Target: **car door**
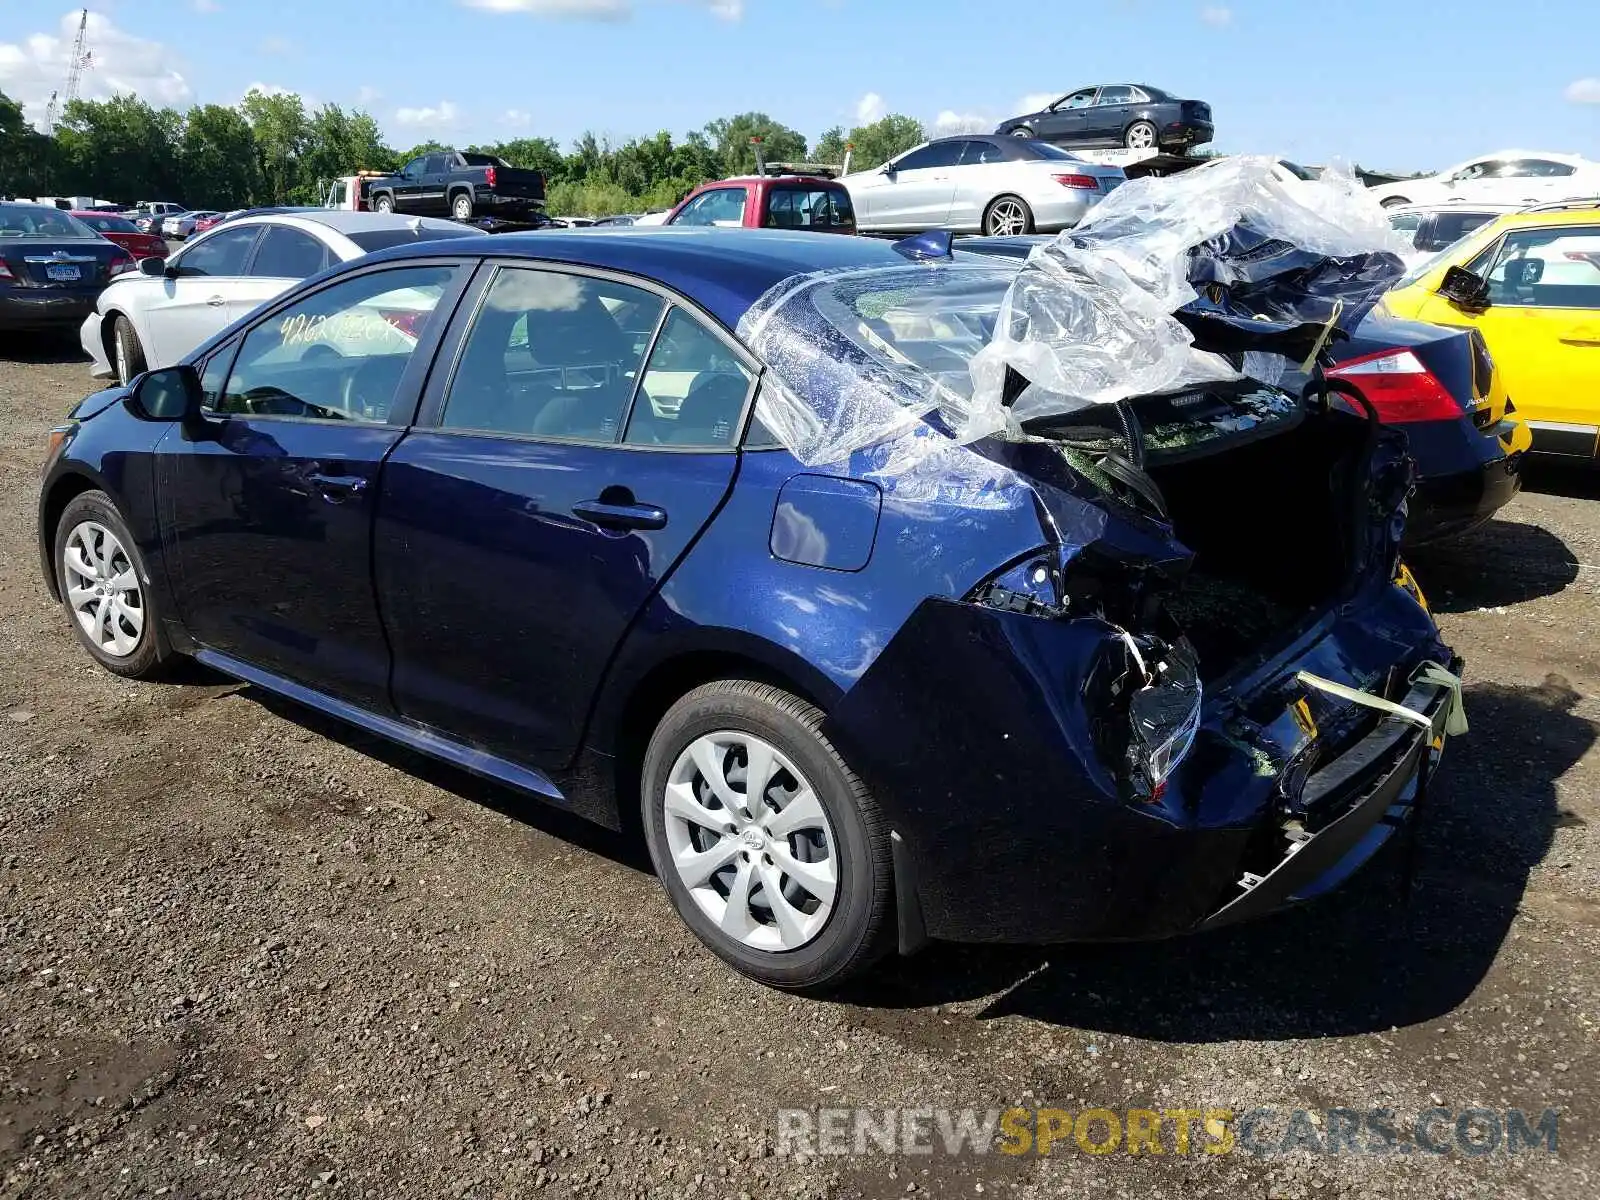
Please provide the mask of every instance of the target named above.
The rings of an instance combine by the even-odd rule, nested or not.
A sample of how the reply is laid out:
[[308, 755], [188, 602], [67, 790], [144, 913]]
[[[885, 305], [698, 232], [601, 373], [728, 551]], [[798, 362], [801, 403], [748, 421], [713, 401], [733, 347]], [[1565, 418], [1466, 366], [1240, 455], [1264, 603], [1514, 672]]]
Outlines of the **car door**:
[[420, 384], [465, 270], [460, 264], [431, 260], [425, 265], [383, 265], [295, 295], [257, 319], [206, 365], [208, 399], [199, 420], [176, 428], [157, 448], [157, 483], [163, 538], [178, 576], [174, 590], [184, 626], [206, 651], [343, 700], [380, 711], [388, 707], [389, 656], [370, 579], [373, 517], [382, 462], [404, 435]]
[[305, 230], [279, 224], [266, 224], [243, 275], [236, 283], [236, 290], [230, 301], [230, 321], [242, 317], [310, 276], [317, 274], [340, 261], [328, 245]]
[[1490, 305], [1481, 312], [1466, 312], [1435, 293], [1418, 310], [1419, 320], [1480, 329], [1518, 412], [1534, 432], [1534, 450], [1591, 457], [1600, 451], [1600, 422], [1600, 224], [1566, 224], [1512, 230], [1467, 266], [1488, 280]]
[[883, 170], [886, 184], [874, 193], [873, 224], [875, 228], [890, 230], [920, 230], [942, 227], [948, 218], [956, 186], [955, 174], [966, 142], [957, 138], [926, 143], [888, 163]]
[[419, 193], [421, 205], [416, 211], [427, 215], [448, 216], [447, 181], [453, 167], [453, 155], [437, 153], [428, 155], [426, 159]]
[[1442, 197], [1446, 202], [1465, 201], [1484, 203], [1505, 203], [1507, 192], [1503, 175], [1509, 165], [1505, 159], [1487, 159], [1473, 163], [1454, 173], [1444, 184]]
[[[703, 317], [634, 280], [507, 263], [490, 271], [481, 302], [464, 304], [443, 354], [457, 361], [450, 380], [432, 380], [418, 427], [396, 450], [384, 470], [373, 566], [394, 656], [393, 695], [402, 715], [539, 770], [557, 769], [572, 756], [606, 665], [628, 628], [728, 493], [737, 464], [736, 443], [754, 376], [745, 354]], [[651, 336], [640, 339], [622, 327], [651, 319]]]
[[1574, 177], [1577, 171], [1572, 165], [1548, 159], [1521, 158], [1508, 161], [1502, 173], [1504, 195], [1501, 202], [1512, 204], [1529, 204], [1566, 198], [1577, 194], [1574, 190]]
[[1007, 173], [1006, 164], [1015, 161], [1006, 152], [1005, 147], [988, 141], [968, 140], [963, 143], [960, 161], [952, 171], [955, 185], [945, 223], [951, 230], [975, 230], [980, 228], [982, 215], [991, 200], [1007, 188], [1002, 181]]
[[169, 260], [170, 275], [155, 281], [158, 286], [142, 297], [143, 305], [135, 319], [147, 362], [152, 368], [174, 363], [234, 320], [230, 308], [236, 289], [234, 283], [242, 275], [261, 229], [260, 225], [243, 225], [216, 230], [185, 248]]
[[424, 179], [426, 165], [429, 156], [420, 156], [408, 162], [402, 167], [392, 187], [397, 209], [409, 213], [420, 213], [423, 201]]
[[1127, 84], [1100, 87], [1092, 107], [1086, 110], [1086, 136], [1094, 141], [1109, 145], [1121, 146], [1124, 128], [1132, 121], [1135, 91]]
[[1046, 117], [1042, 118], [1035, 132], [1041, 139], [1061, 145], [1082, 145], [1088, 136], [1094, 102], [1099, 89], [1095, 87], [1088, 87], [1070, 94], [1062, 99]]

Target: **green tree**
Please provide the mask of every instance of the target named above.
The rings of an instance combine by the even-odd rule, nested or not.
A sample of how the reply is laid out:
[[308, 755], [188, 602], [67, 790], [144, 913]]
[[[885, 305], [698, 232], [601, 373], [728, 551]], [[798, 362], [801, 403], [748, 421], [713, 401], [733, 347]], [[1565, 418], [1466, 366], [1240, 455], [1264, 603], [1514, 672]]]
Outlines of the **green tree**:
[[757, 136], [762, 138], [762, 156], [765, 161], [798, 161], [806, 158], [807, 144], [802, 134], [775, 121], [764, 113], [752, 112], [715, 120], [705, 125], [705, 136], [716, 148], [721, 161], [722, 173], [726, 175], [746, 174], [754, 170], [756, 158], [751, 139]]
[[179, 159], [185, 183], [185, 200], [196, 207], [225, 210], [253, 204], [261, 190], [260, 168], [254, 134], [239, 109], [217, 105], [192, 107], [186, 117], [179, 147]]
[[104, 101], [73, 100], [65, 106], [55, 136], [61, 171], [55, 185], [66, 194], [91, 194], [97, 197], [125, 197], [137, 192], [136, 198], [186, 199], [178, 153], [183, 118], [172, 109], [157, 109], [129, 93]]
[[927, 135], [922, 125], [913, 118], [898, 114], [890, 114], [873, 123], [853, 129], [849, 136], [853, 149], [851, 164], [852, 171], [869, 170], [878, 166], [895, 156], [927, 140]]
[[561, 181], [565, 178], [567, 166], [558, 144], [554, 139], [542, 137], [530, 137], [468, 147], [469, 150], [494, 155], [519, 168], [537, 170], [543, 173], [548, 186]]
[[418, 157], [431, 153], [443, 152], [453, 148], [436, 141], [431, 140], [417, 145], [396, 154], [397, 165], [403, 165]]
[[54, 141], [35, 131], [28, 123], [21, 105], [0, 92], [0, 194], [31, 196], [52, 191], [51, 178], [57, 155]]
[[825, 164], [838, 165], [843, 163], [847, 146], [847, 138], [842, 127], [834, 126], [823, 133], [812, 152], [815, 161]]
[[299, 164], [299, 177], [293, 197], [303, 203], [318, 203], [326, 183], [334, 178], [352, 174], [360, 170], [392, 170], [398, 165], [393, 151], [385, 146], [375, 120], [368, 114], [358, 110], [347, 114], [339, 105], [326, 104], [310, 116], [307, 123], [305, 141]]
[[263, 199], [274, 205], [285, 204], [301, 182], [301, 158], [307, 148], [310, 126], [301, 98], [295, 94], [268, 94], [252, 89], [238, 106], [253, 131], [264, 189]]

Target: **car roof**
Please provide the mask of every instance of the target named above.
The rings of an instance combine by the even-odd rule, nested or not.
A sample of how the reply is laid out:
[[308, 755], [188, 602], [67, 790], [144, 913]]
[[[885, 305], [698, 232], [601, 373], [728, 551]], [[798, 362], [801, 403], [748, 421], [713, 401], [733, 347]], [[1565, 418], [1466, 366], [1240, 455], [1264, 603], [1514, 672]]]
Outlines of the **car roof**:
[[473, 255], [514, 258], [614, 270], [655, 280], [687, 296], [731, 329], [762, 294], [787, 278], [820, 270], [902, 266], [909, 262], [884, 239], [772, 229], [606, 226], [569, 233], [547, 230], [425, 242], [379, 251], [360, 260], [365, 263], [396, 259]]
[[1600, 223], [1600, 202], [1596, 202], [1592, 207], [1565, 209], [1547, 209], [1509, 213], [1499, 218], [1495, 225], [1500, 228], [1520, 228], [1533, 226], [1588, 225]]
[[422, 221], [424, 226], [457, 226], [457, 223], [440, 218], [428, 218], [396, 213], [385, 213], [311, 208], [307, 209], [285, 209], [261, 214], [253, 219], [275, 216], [289, 216], [319, 224], [340, 233], [345, 233], [406, 228], [416, 221]]

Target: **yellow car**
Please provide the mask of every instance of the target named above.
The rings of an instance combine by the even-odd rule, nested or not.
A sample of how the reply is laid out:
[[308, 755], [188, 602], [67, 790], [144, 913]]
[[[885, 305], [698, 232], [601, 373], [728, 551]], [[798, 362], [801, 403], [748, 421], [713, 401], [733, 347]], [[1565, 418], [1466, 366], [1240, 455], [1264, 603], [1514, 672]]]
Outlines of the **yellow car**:
[[1546, 205], [1500, 217], [1412, 269], [1381, 302], [1390, 313], [1435, 324], [1479, 329], [1503, 378], [1518, 415], [1531, 428], [1533, 453], [1591, 460], [1600, 459], [1600, 199]]

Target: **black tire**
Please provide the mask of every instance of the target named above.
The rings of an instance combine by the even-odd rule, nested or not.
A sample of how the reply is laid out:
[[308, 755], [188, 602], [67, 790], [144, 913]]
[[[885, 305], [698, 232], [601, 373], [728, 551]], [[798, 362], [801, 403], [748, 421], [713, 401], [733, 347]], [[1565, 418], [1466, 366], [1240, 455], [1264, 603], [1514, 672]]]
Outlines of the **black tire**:
[[391, 213], [394, 209], [394, 202], [392, 196], [386, 193], [381, 193], [373, 202], [373, 207], [376, 212], [385, 213]]
[[1010, 135], [1015, 137], [1031, 139], [1036, 136], [1034, 132], [1031, 128], [1024, 126], [1018, 126], [1009, 131]]
[[1035, 233], [1035, 223], [1031, 208], [1021, 197], [1013, 194], [1005, 194], [995, 198], [985, 209], [982, 219], [982, 232], [989, 236], [1002, 236], [999, 232], [991, 228], [991, 220], [995, 215], [997, 207], [1004, 203], [1013, 203], [1020, 207], [1023, 218], [1023, 227], [1019, 233], [1012, 233], [1008, 236], [1019, 236]]
[[[812, 705], [776, 687], [747, 680], [724, 680], [703, 685], [684, 696], [665, 714], [652, 737], [643, 763], [641, 794], [643, 827], [655, 870], [680, 918], [711, 951], [748, 978], [775, 988], [799, 992], [829, 991], [866, 971], [892, 947], [895, 934], [890, 830], [870, 793], [822, 733], [823, 714]], [[796, 949], [767, 951], [751, 948], [722, 932], [698, 906], [673, 865], [666, 831], [665, 788], [677, 758], [701, 735], [726, 730], [753, 734], [779, 750], [807, 778], [834, 832], [838, 892], [831, 915], [813, 939]]]
[[113, 368], [119, 383], [125, 386], [131, 383], [133, 379], [146, 371], [147, 365], [142, 346], [130, 320], [126, 316], [119, 314], [113, 319], [112, 332]]
[[[1124, 139], [1125, 148], [1142, 148], [1159, 149], [1159, 131], [1153, 122], [1143, 120], [1132, 123], [1125, 132]], [[1136, 145], [1136, 131], [1148, 131], [1149, 140], [1148, 147]]]
[[[159, 677], [175, 656], [162, 627], [162, 617], [148, 571], [133, 537], [111, 498], [101, 491], [91, 490], [74, 497], [66, 506], [56, 528], [53, 541], [54, 566], [61, 595], [61, 603], [77, 640], [101, 666], [117, 675], [129, 678], [146, 679]], [[111, 533], [119, 543], [138, 581], [140, 606], [143, 612], [143, 626], [132, 651], [124, 656], [105, 652], [87, 634], [80, 624], [68, 593], [69, 581], [64, 561], [68, 541], [72, 531], [85, 521], [95, 522]]]
[[473, 202], [470, 193], [460, 192], [451, 198], [451, 211], [453, 218], [460, 222], [470, 220], [473, 214]]
[[1380, 202], [1382, 208], [1388, 209], [1407, 205], [1411, 203], [1406, 197], [1388, 197]]

